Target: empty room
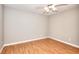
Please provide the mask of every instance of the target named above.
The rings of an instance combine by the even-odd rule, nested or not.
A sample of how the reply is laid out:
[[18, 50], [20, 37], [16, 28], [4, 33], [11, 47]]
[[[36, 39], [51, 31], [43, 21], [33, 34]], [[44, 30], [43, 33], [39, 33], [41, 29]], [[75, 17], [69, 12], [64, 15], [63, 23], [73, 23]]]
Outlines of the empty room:
[[79, 33], [79, 5], [77, 4], [0, 4], [0, 53], [3, 54], [79, 54], [79, 35], [78, 37]]

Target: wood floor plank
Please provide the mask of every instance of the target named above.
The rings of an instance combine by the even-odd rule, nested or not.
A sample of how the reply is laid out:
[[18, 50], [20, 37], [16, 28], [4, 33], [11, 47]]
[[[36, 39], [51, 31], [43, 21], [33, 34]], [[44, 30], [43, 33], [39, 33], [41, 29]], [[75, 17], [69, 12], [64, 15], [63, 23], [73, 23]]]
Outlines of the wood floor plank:
[[79, 48], [76, 48], [68, 45], [54, 40], [49, 38], [47, 38], [45, 39], [39, 40], [30, 42], [26, 43], [28, 42], [25, 43], [14, 45], [4, 47], [3, 52], [2, 50], [2, 54], [79, 54]]

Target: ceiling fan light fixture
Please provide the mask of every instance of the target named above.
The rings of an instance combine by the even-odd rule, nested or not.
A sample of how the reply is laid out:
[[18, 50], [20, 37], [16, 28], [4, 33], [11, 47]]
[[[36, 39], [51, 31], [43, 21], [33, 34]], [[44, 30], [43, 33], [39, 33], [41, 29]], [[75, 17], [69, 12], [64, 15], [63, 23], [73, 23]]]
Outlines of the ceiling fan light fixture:
[[52, 5], [48, 5], [48, 8], [52, 8], [54, 6]]
[[48, 5], [45, 7], [44, 8], [45, 12], [50, 13], [52, 13], [57, 10], [55, 6], [56, 5], [51, 4], [49, 5]]
[[47, 12], [49, 12], [49, 8], [48, 7], [44, 7], [44, 10]]
[[55, 7], [52, 8], [54, 12], [55, 11], [58, 9]]

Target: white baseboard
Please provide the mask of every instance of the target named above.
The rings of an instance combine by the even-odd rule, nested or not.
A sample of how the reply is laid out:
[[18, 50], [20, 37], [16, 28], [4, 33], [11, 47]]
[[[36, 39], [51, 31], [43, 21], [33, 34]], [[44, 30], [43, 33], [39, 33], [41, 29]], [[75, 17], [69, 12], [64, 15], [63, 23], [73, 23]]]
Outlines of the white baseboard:
[[7, 46], [11, 45], [20, 44], [22, 43], [34, 41], [43, 39], [48, 38], [61, 42], [69, 45], [74, 47], [79, 48], [79, 46], [78, 46], [74, 44], [69, 43], [58, 39], [54, 37], [48, 36], [46, 37], [44, 37], [32, 39], [28, 40], [22, 41], [17, 42], [8, 44], [4, 44], [0, 50], [0, 54], [1, 53], [4, 47]]
[[49, 36], [49, 38], [55, 40], [66, 44], [74, 47], [79, 48], [79, 46], [77, 45], [66, 42], [54, 37]]
[[0, 50], [0, 55], [2, 51], [5, 46], [3, 45]]
[[47, 38], [48, 37], [42, 37], [40, 38], [30, 39], [28, 40], [16, 42], [7, 44], [4, 44], [4, 46], [6, 46], [18, 44], [29, 42], [39, 40]]
[[29, 42], [39, 40], [47, 38], [48, 37], [40, 37], [42, 38], [37, 38], [28, 40], [16, 42], [7, 44], [4, 44], [0, 50], [0, 54], [1, 53], [4, 47], [7, 46], [18, 44], [25, 43], [25, 42]]

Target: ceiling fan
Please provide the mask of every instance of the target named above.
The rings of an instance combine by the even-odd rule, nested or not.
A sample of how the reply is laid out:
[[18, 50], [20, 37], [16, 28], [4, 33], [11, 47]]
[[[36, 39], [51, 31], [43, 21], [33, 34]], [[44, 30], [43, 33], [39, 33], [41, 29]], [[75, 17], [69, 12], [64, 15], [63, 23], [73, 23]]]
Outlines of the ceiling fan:
[[53, 14], [59, 10], [57, 8], [62, 6], [66, 6], [68, 4], [48, 4], [48, 5], [41, 7], [37, 7], [40, 9], [41, 9], [43, 14]]
[[56, 5], [50, 4], [45, 7], [44, 8], [45, 11], [48, 12], [52, 12], [57, 10], [55, 6]]

